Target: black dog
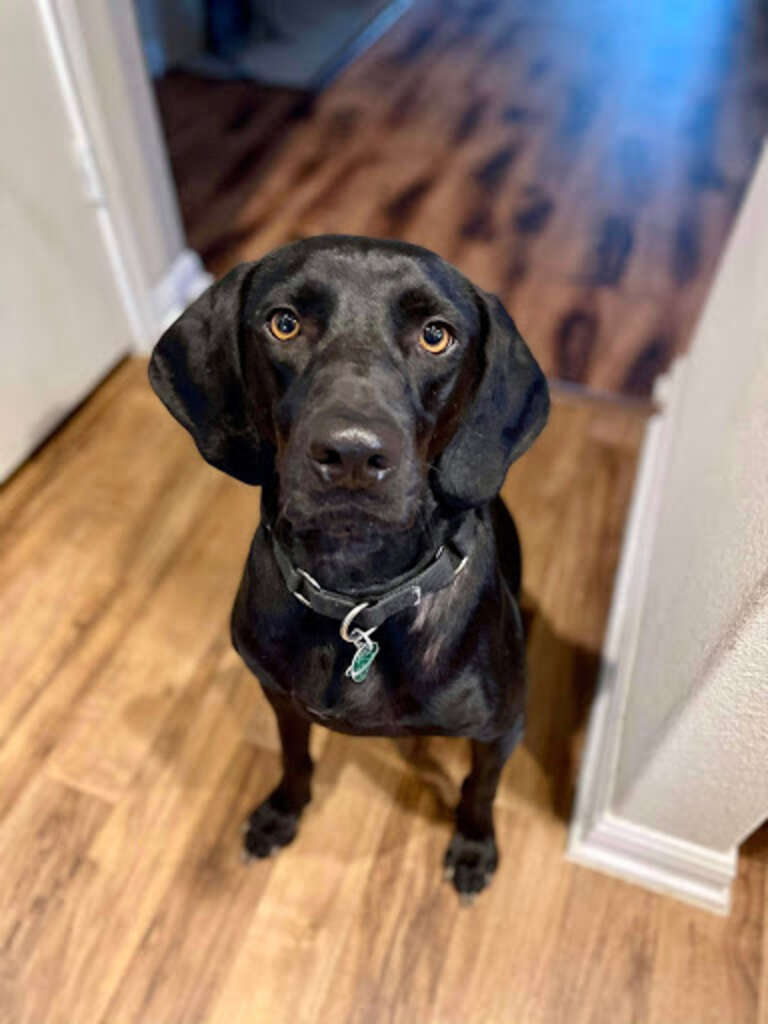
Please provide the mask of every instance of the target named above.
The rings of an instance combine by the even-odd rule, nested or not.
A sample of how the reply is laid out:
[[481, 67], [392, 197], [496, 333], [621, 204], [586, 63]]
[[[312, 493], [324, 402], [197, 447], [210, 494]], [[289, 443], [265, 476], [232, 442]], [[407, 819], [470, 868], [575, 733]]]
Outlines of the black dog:
[[481, 292], [438, 256], [414, 245], [347, 236], [322, 236], [288, 245], [256, 263], [239, 265], [198, 299], [160, 339], [150, 362], [150, 384], [173, 415], [191, 434], [206, 461], [247, 483], [262, 485], [262, 524], [254, 537], [232, 615], [233, 645], [258, 678], [276, 714], [283, 748], [283, 778], [245, 824], [245, 850], [259, 858], [292, 841], [309, 796], [312, 765], [308, 745], [311, 722], [358, 735], [442, 734], [465, 736], [472, 740], [472, 769], [463, 786], [445, 867], [460, 894], [483, 889], [498, 863], [491, 807], [504, 762], [522, 734], [525, 690], [524, 639], [516, 598], [520, 583], [520, 554], [515, 526], [497, 495], [509, 464], [527, 449], [545, 424], [549, 403], [546, 380], [499, 300]]

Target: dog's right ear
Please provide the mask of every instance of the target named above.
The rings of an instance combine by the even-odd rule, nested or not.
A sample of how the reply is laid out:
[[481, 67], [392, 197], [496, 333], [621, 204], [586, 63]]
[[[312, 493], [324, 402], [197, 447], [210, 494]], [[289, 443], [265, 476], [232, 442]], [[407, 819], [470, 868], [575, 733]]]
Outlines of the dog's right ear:
[[255, 396], [248, 393], [243, 374], [241, 346], [247, 290], [257, 264], [247, 263], [238, 266], [209, 288], [167, 329], [154, 348], [149, 365], [149, 378], [152, 388], [171, 413], [191, 434], [203, 458], [217, 468], [249, 484], [261, 484], [269, 475], [273, 465], [274, 447], [257, 423], [264, 420], [264, 411], [255, 407]]

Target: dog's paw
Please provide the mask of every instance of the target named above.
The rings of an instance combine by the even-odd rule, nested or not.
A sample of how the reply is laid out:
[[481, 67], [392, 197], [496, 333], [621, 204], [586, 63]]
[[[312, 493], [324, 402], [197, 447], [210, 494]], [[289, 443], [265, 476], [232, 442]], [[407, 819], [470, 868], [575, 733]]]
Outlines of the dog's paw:
[[243, 826], [243, 859], [265, 858], [293, 841], [297, 833], [300, 814], [278, 810], [268, 798], [251, 813]]
[[459, 894], [463, 904], [471, 903], [475, 895], [486, 887], [490, 882], [498, 863], [498, 852], [494, 837], [489, 836], [480, 840], [471, 839], [456, 831], [447, 849], [444, 859], [444, 870], [446, 879], [450, 880]]

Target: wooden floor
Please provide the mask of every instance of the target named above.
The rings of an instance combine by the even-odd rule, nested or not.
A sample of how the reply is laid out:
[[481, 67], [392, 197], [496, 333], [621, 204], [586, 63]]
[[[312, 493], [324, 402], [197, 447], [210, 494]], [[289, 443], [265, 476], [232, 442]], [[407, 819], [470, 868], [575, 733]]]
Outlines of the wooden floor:
[[143, 362], [125, 363], [70, 422], [0, 491], [0, 1020], [5, 1024], [312, 1024], [316, 1021], [421, 1024], [625, 1024], [751, 1024], [768, 1021], [768, 950], [764, 917], [768, 839], [757, 835], [742, 858], [730, 920], [708, 915], [568, 864], [563, 851], [582, 728], [596, 674], [599, 647], [644, 416], [641, 410], [560, 395], [548, 430], [510, 474], [505, 493], [520, 522], [526, 557], [525, 582], [533, 687], [528, 745], [514, 753], [501, 784], [497, 818], [503, 860], [492, 889], [466, 910], [441, 875], [441, 857], [450, 832], [449, 815], [466, 762], [462, 743], [443, 739], [405, 746], [316, 731], [317, 793], [298, 840], [278, 858], [244, 867], [239, 860], [240, 822], [278, 777], [276, 730], [257, 685], [228, 646], [227, 616], [257, 514], [257, 493], [208, 468], [147, 388]]
[[687, 343], [764, 135], [768, 135], [768, 6], [762, 0], [417, 0], [403, 18], [302, 113], [299, 96], [240, 83], [213, 83], [178, 75], [159, 83], [159, 97], [189, 237], [217, 273], [295, 237], [322, 232], [350, 232], [403, 238], [435, 249], [507, 303], [548, 374], [623, 394], [648, 395], [654, 377]]

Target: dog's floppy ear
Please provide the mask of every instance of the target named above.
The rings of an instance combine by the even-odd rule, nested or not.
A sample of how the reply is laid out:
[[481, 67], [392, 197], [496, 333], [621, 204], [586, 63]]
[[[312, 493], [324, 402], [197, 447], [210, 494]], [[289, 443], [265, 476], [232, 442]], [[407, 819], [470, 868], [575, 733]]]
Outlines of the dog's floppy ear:
[[152, 388], [171, 413], [191, 434], [203, 458], [217, 468], [249, 484], [261, 484], [272, 469], [274, 448], [261, 434], [256, 422], [264, 417], [254, 406], [255, 400], [246, 387], [243, 373], [240, 335], [244, 327], [244, 311], [247, 288], [256, 265], [251, 263], [238, 266], [209, 288], [167, 329], [154, 348], [149, 365], [149, 378]]
[[549, 409], [549, 395], [546, 379], [509, 315], [496, 297], [476, 290], [485, 333], [483, 363], [479, 382], [455, 433], [441, 455], [437, 465], [438, 488], [447, 502], [462, 507], [476, 506], [488, 502], [499, 492], [509, 465], [527, 450], [545, 425]]

